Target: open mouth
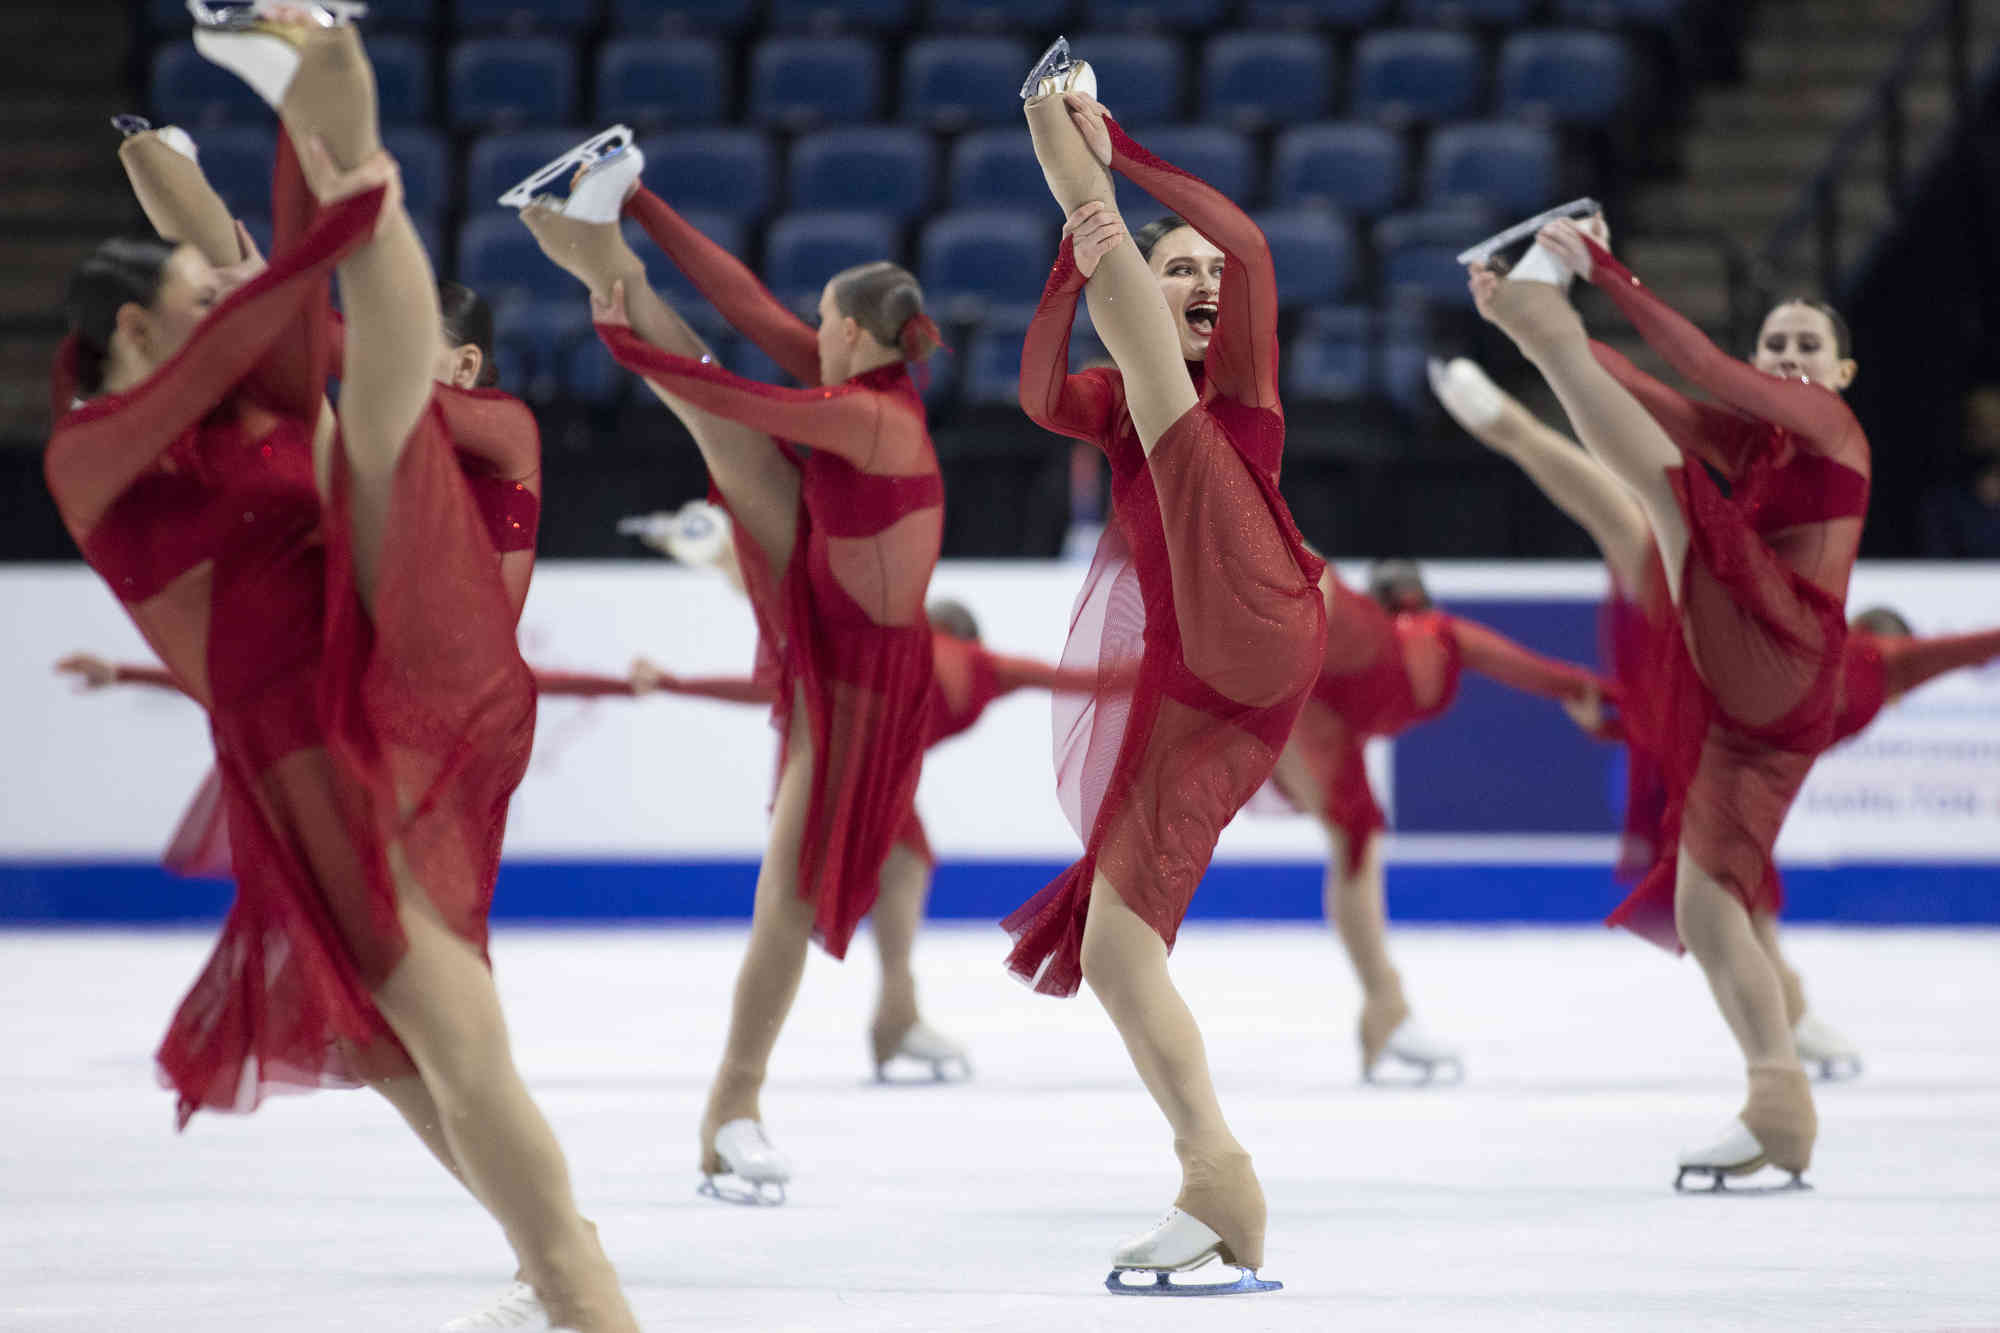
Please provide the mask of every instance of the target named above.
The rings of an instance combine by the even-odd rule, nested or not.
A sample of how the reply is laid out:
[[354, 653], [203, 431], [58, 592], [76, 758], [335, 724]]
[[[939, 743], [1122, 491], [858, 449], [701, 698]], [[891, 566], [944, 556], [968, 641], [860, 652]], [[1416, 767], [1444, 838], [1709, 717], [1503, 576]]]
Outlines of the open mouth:
[[1214, 303], [1197, 303], [1186, 308], [1184, 318], [1189, 327], [1198, 334], [1205, 337], [1212, 336], [1215, 326], [1218, 308]]

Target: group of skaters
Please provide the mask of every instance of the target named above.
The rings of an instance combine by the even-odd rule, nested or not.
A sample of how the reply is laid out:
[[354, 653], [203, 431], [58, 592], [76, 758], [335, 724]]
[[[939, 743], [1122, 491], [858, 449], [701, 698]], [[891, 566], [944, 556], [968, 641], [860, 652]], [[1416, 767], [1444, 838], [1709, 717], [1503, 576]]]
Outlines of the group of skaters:
[[[1095, 98], [1095, 76], [1058, 41], [1022, 87], [1028, 133], [1066, 224], [1022, 352], [1021, 406], [1035, 424], [1104, 451], [1114, 503], [1057, 666], [990, 653], [965, 607], [926, 601], [942, 535], [944, 488], [913, 369], [942, 341], [912, 274], [885, 260], [831, 274], [807, 323], [639, 180], [644, 152], [623, 126], [592, 139], [506, 195], [548, 258], [584, 286], [599, 338], [677, 416], [707, 465], [716, 531], [668, 525], [743, 589], [759, 635], [755, 668], [743, 679], [688, 681], [643, 662], [622, 678], [536, 674], [521, 658], [515, 632], [531, 574], [543, 483], [533, 415], [494, 385], [490, 313], [474, 292], [434, 276], [378, 132], [373, 75], [350, 4], [257, 2], [194, 9], [196, 49], [249, 84], [280, 117], [268, 259], [205, 181], [185, 133], [130, 124], [120, 158], [157, 237], [105, 241], [74, 275], [46, 474], [68, 529], [164, 665], [132, 672], [80, 657], [65, 665], [92, 683], [145, 678], [183, 691], [209, 714], [216, 769], [174, 850], [187, 866], [226, 860], [238, 889], [215, 949], [158, 1052], [184, 1122], [198, 1110], [246, 1111], [280, 1088], [372, 1086], [506, 1232], [518, 1275], [499, 1303], [446, 1325], [624, 1333], [637, 1327], [610, 1262], [574, 1200], [564, 1156], [513, 1064], [485, 946], [507, 804], [526, 767], [540, 691], [704, 694], [769, 707], [781, 740], [768, 835], [724, 1047], [694, 1145], [705, 1191], [736, 1202], [780, 1202], [792, 1170], [767, 1133], [760, 1094], [811, 943], [840, 959], [871, 915], [884, 973], [871, 1041], [878, 1072], [901, 1056], [962, 1073], [966, 1053], [921, 1020], [909, 963], [932, 860], [913, 802], [924, 753], [1015, 688], [1054, 692], [1057, 792], [1085, 847], [1079, 860], [1007, 919], [1010, 970], [1055, 997], [1091, 986], [1170, 1127], [1183, 1184], [1163, 1222], [1115, 1251], [1113, 1291], [1184, 1292], [1171, 1276], [1218, 1259], [1240, 1271], [1204, 1292], [1262, 1292], [1266, 1206], [1250, 1156], [1225, 1120], [1195, 1018], [1171, 979], [1167, 954], [1223, 828], [1267, 782], [1328, 829], [1327, 908], [1362, 980], [1361, 1065], [1455, 1069], [1458, 1054], [1416, 1025], [1387, 949], [1380, 830], [1361, 747], [1441, 714], [1467, 668], [1552, 699], [1631, 752], [1636, 887], [1617, 919], [1700, 962], [1747, 1063], [1748, 1101], [1723, 1134], [1679, 1163], [1704, 1178], [1808, 1166], [1816, 1123], [1801, 1053], [1852, 1054], [1812, 1017], [1778, 945], [1773, 839], [1814, 757], [1920, 679], [2000, 649], [1991, 635], [1920, 642], [1884, 617], [1850, 631], [1842, 609], [1868, 498], [1868, 442], [1838, 394], [1856, 370], [1837, 314], [1801, 300], [1771, 310], [1749, 363], [1725, 355], [1617, 263], [1599, 218], [1554, 220], [1512, 270], [1475, 262], [1472, 295], [1556, 391], [1582, 447], [1548, 430], [1465, 360], [1432, 367], [1445, 407], [1592, 532], [1613, 576], [1604, 672], [1551, 661], [1432, 605], [1413, 566], [1384, 565], [1365, 592], [1347, 587], [1303, 540], [1277, 488], [1283, 441], [1276, 278], [1265, 238], [1236, 203], [1133, 141]], [[798, 388], [736, 377], [648, 281], [620, 223], [629, 218]], [[1589, 280], [1711, 404], [1685, 399], [1587, 337], [1565, 288]], [[1068, 334], [1081, 297], [1113, 364], [1071, 372]], [[1114, 200], [1116, 172], [1169, 211], [1131, 231]]]

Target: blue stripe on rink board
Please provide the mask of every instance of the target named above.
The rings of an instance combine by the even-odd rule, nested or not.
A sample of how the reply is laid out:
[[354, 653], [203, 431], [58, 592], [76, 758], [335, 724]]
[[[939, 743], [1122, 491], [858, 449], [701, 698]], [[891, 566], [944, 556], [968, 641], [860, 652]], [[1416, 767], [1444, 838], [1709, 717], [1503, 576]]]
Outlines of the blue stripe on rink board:
[[[539, 920], [724, 919], [748, 917], [757, 868], [751, 860], [674, 862], [510, 862], [503, 868], [496, 894], [496, 917]], [[181, 879], [148, 862], [0, 862], [0, 922], [15, 924], [160, 924], [218, 920], [230, 901], [231, 885], [222, 881]], [[1396, 864], [1388, 870], [1391, 918], [1406, 921], [1583, 923], [1602, 919], [1624, 894], [1601, 865]], [[1989, 864], [1866, 864], [1787, 868], [1788, 920], [1880, 924], [2000, 924], [2000, 866]], [[1318, 863], [1237, 863], [1213, 866], [1190, 914], [1196, 918], [1296, 920], [1320, 917], [1322, 868]], [[934, 917], [995, 921], [1027, 899], [1063, 868], [1055, 863], [949, 861], [938, 869], [930, 905]]]

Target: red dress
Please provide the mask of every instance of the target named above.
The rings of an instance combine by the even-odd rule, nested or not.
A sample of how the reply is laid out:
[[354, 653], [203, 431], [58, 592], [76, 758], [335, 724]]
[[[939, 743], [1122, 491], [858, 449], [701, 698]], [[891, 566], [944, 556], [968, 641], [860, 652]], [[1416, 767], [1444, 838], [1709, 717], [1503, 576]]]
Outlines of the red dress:
[[1093, 880], [1100, 868], [1129, 907], [1171, 944], [1224, 825], [1267, 779], [1318, 673], [1325, 636], [1318, 561], [1305, 546], [1277, 489], [1285, 426], [1278, 397], [1275, 277], [1265, 239], [1248, 217], [1209, 185], [1154, 158], [1109, 121], [1115, 167], [1185, 219], [1227, 255], [1217, 321], [1205, 362], [1189, 366], [1200, 399], [1160, 438], [1149, 460], [1127, 409], [1122, 375], [1114, 368], [1067, 373], [1067, 347], [1077, 299], [1085, 284], [1066, 238], [1022, 349], [1021, 402], [1030, 417], [1049, 430], [1099, 446], [1111, 465], [1113, 511], [1073, 616], [1064, 665], [1099, 672], [1096, 690], [1072, 706], [1057, 702], [1057, 782], [1066, 812], [1086, 844], [1082, 859], [1004, 922], [1017, 941], [1007, 965], [1046, 994], [1072, 995], [1080, 984], [1083, 929]]
[[1834, 733], [1835, 743], [1853, 737], [1872, 723], [1883, 707], [1937, 676], [1955, 670], [1980, 665], [2000, 657], [2000, 630], [1934, 637], [1880, 636], [1861, 629], [1852, 629], [1847, 642]]
[[[1322, 579], [1327, 611], [1327, 657], [1288, 743], [1310, 772], [1324, 804], [1316, 813], [1344, 834], [1347, 875], [1358, 872], [1373, 837], [1387, 825], [1364, 770], [1364, 745], [1369, 738], [1393, 736], [1443, 715], [1455, 700], [1462, 672], [1466, 667], [1517, 689], [1551, 699], [1580, 699], [1594, 689], [1615, 694], [1615, 686], [1602, 685], [1584, 669], [1541, 656], [1482, 625], [1434, 610], [1389, 615], [1374, 599], [1349, 589], [1329, 567]], [[1309, 810], [1309, 793], [1287, 789], [1280, 768], [1273, 784], [1298, 810]]]
[[772, 435], [802, 472], [796, 548], [787, 567], [776, 570], [739, 522], [736, 549], [760, 628], [760, 672], [776, 684], [774, 723], [788, 737], [796, 701], [803, 699], [814, 748], [813, 780], [799, 862], [799, 895], [816, 906], [814, 937], [834, 957], [844, 957], [855, 927], [873, 906], [881, 870], [920, 777], [933, 667], [923, 599], [942, 544], [943, 485], [919, 393], [906, 364], [890, 364], [832, 386], [818, 386], [817, 335], [779, 303], [738, 260], [702, 236], [652, 193], [641, 188], [626, 207], [726, 318], [807, 388], [786, 389], [742, 379], [713, 364], [663, 353], [624, 327], [599, 325], [599, 334], [619, 362], [686, 402]]
[[[384, 199], [379, 190], [327, 209], [281, 243], [269, 269], [214, 310], [174, 358], [135, 388], [61, 412], [45, 460], [50, 489], [71, 533], [181, 686], [209, 711], [238, 891], [213, 956], [178, 1011], [158, 1055], [162, 1076], [177, 1092], [181, 1123], [199, 1109], [249, 1110], [271, 1091], [355, 1083], [414, 1069], [370, 998], [405, 951], [387, 855], [393, 842], [452, 930], [481, 948], [507, 800], [524, 769], [535, 717], [533, 687], [513, 645], [515, 601], [452, 447], [478, 450], [509, 474], [533, 451], [533, 418], [518, 404], [483, 399], [461, 414], [439, 401], [420, 420], [400, 459], [372, 614], [354, 585], [344, 457], [335, 441], [332, 497], [324, 503], [314, 477], [313, 442], [326, 384], [328, 273], [371, 233]], [[56, 403], [70, 405], [74, 347], [57, 369]]]
[[[1869, 445], [1857, 422], [1837, 394], [1814, 384], [1771, 377], [1722, 352], [1593, 242], [1593, 277], [1656, 351], [1723, 405], [1696, 404], [1642, 373], [1610, 348], [1593, 346], [1598, 358], [1639, 399], [1688, 459], [1667, 474], [1691, 533], [1676, 614], [1690, 670], [1673, 670], [1660, 701], [1670, 788], [1677, 754], [1694, 754], [1681, 808], [1680, 844], [1753, 912], [1775, 912], [1780, 905], [1771, 852], [1784, 817], [1816, 755], [1831, 742], [1846, 625], [1842, 609], [1869, 496]], [[1672, 939], [1671, 884], [1643, 884], [1612, 919], [1662, 942]], [[1732, 486], [1726, 497], [1703, 463], [1723, 473]], [[1648, 873], [1649, 883], [1672, 869], [1664, 859]]]

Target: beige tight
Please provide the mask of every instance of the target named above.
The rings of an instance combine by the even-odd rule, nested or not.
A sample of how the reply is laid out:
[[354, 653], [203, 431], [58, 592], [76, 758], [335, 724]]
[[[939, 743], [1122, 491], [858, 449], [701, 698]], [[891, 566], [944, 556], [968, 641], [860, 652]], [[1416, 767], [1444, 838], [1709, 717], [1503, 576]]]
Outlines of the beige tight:
[[1214, 1088], [1199, 1027], [1168, 973], [1166, 946], [1157, 933], [1126, 906], [1115, 887], [1100, 872], [1093, 881], [1081, 955], [1083, 977], [1113, 1020], [1145, 1085], [1168, 1120], [1183, 1169], [1183, 1184], [1175, 1204], [1219, 1233], [1233, 1261], [1255, 1268], [1262, 1265], [1266, 1209], [1250, 1158], [1227, 1126]]
[[1684, 843], [1679, 856], [1675, 903], [1676, 925], [1683, 943], [1702, 966], [1720, 1010], [1750, 1065], [1799, 1069], [1780, 973], [1741, 901], [1699, 866]]
[[1777, 973], [1783, 995], [1787, 1025], [1795, 1029], [1806, 1010], [1806, 1000], [1801, 976], [1784, 955], [1780, 946], [1776, 914], [1765, 912], [1752, 915], [1752, 927]]
[[213, 266], [225, 266], [242, 259], [234, 221], [221, 197], [213, 190], [198, 164], [166, 144], [157, 133], [150, 131], [124, 139], [118, 154], [134, 192], [150, 224], [163, 238], [194, 245]]
[[869, 917], [880, 960], [881, 988], [870, 1034], [874, 1058], [878, 1066], [890, 1058], [919, 1017], [916, 983], [911, 964], [914, 940], [923, 917], [930, 881], [930, 867], [924, 858], [900, 842], [892, 848], [882, 871], [878, 899]]

